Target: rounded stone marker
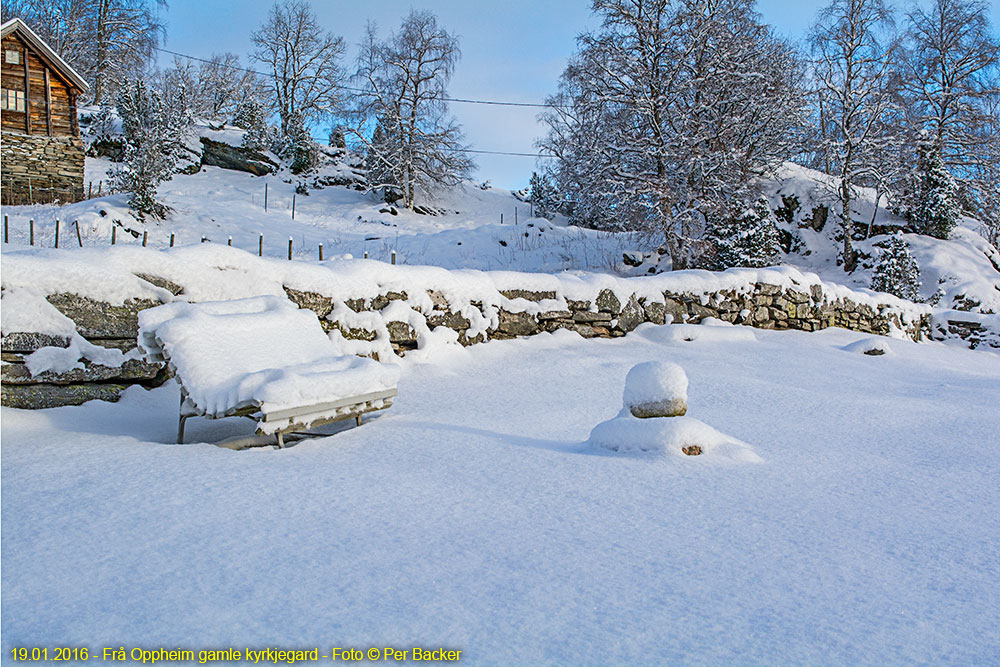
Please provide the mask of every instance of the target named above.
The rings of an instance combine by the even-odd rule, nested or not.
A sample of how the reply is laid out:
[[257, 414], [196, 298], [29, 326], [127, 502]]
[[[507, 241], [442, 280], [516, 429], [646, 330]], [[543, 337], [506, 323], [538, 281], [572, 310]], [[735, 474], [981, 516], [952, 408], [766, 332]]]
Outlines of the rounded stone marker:
[[636, 365], [627, 374], [623, 399], [624, 406], [628, 408], [632, 415], [638, 418], [653, 418], [683, 416], [686, 412], [686, 404], [688, 380], [684, 370], [673, 362], [651, 361]]

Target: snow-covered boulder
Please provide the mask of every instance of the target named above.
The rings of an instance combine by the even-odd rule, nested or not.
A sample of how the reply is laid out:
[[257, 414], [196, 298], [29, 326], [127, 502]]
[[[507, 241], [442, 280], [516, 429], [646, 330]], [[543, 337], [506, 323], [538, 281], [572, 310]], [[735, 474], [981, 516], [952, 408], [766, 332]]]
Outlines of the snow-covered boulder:
[[675, 363], [659, 361], [651, 361], [635, 365], [627, 374], [623, 398], [624, 407], [635, 417], [644, 419], [651, 418], [684, 416], [687, 410], [687, 395], [688, 379], [683, 369]]

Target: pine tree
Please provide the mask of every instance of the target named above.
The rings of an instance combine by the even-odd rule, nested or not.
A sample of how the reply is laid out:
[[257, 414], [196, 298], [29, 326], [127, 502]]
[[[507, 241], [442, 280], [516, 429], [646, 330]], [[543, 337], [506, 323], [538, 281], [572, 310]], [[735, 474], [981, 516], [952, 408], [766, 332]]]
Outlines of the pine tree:
[[909, 252], [906, 244], [900, 235], [893, 235], [884, 245], [873, 271], [870, 285], [872, 290], [891, 294], [904, 299], [915, 301], [919, 298], [919, 291], [921, 284], [918, 265]]
[[260, 102], [252, 98], [245, 98], [238, 104], [234, 114], [233, 124], [246, 130], [242, 142], [244, 148], [254, 151], [268, 150], [273, 142], [273, 133], [267, 122], [267, 112]]
[[723, 217], [711, 217], [705, 235], [713, 251], [713, 259], [708, 262], [710, 269], [719, 270], [735, 267], [759, 268], [778, 264], [779, 235], [772, 212], [766, 199], [761, 197], [752, 206], [746, 208], [738, 213]]
[[305, 118], [294, 111], [288, 121], [288, 127], [286, 137], [286, 146], [283, 156], [290, 161], [290, 168], [293, 173], [298, 174], [316, 168], [319, 163], [319, 149], [305, 125]]
[[183, 137], [192, 120], [186, 113], [186, 105], [182, 89], [167, 102], [158, 90], [148, 87], [141, 78], [122, 84], [117, 99], [117, 111], [121, 121], [125, 147], [123, 163], [110, 172], [115, 187], [119, 190], [132, 192], [131, 207], [141, 213], [163, 218], [166, 208], [155, 199], [157, 185], [170, 179], [183, 150]]
[[551, 178], [546, 174], [540, 174], [533, 172], [529, 182], [529, 197], [534, 210], [534, 215], [545, 218], [550, 218], [558, 212], [559, 201], [558, 192]]
[[940, 152], [932, 143], [922, 142], [918, 148], [919, 154], [918, 166], [919, 178], [912, 217], [914, 225], [918, 232], [942, 239], [947, 239], [958, 220], [959, 208], [957, 201], [957, 184], [945, 165]]

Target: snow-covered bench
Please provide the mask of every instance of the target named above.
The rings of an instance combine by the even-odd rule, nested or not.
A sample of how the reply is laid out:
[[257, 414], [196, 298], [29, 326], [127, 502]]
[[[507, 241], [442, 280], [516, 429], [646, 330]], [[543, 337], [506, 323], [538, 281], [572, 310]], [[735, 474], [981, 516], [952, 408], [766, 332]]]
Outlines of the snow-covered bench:
[[139, 346], [149, 360], [166, 362], [182, 389], [177, 443], [183, 443], [185, 420], [194, 415], [213, 419], [234, 416], [246, 416], [257, 420], [256, 437], [229, 440], [217, 444], [235, 449], [274, 441], [282, 448], [286, 434], [353, 417], [360, 426], [362, 414], [389, 407], [397, 393], [398, 367], [342, 353], [324, 332], [314, 312], [300, 309], [286, 299], [272, 295], [227, 301], [194, 303], [174, 302], [139, 312]]

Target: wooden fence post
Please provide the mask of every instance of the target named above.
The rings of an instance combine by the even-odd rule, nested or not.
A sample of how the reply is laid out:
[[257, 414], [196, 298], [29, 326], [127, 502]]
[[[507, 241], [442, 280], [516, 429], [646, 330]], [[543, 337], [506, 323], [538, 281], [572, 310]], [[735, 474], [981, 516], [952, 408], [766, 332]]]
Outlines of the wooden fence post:
[[169, 247], [174, 247], [175, 239], [175, 234], [171, 232], [170, 236]]
[[113, 224], [112, 228], [111, 241], [111, 246], [115, 245], [116, 241], [116, 232], [117, 226]]
[[82, 237], [78, 219], [75, 222], [76, 233], [78, 240], [79, 247], [83, 247], [82, 241]]
[[227, 245], [231, 247], [232, 245], [232, 236], [230, 235], [227, 240]]
[[264, 207], [265, 212], [267, 212], [268, 204], [268, 185], [265, 181]]
[[293, 239], [290, 235], [288, 243], [288, 259], [292, 261], [293, 249]]
[[59, 247], [59, 243], [60, 221], [56, 218], [54, 244], [55, 249]]
[[29, 219], [29, 245], [34, 246], [34, 223], [33, 219]]
[[148, 230], [144, 230], [143, 233], [142, 243], [142, 247], [146, 247], [147, 246], [148, 234]]
[[391, 264], [395, 265], [396, 263], [396, 251], [394, 248], [391, 252]]
[[262, 258], [263, 250], [263, 235], [262, 232], [259, 236], [258, 252], [258, 256]]
[[4, 243], [9, 243], [9, 216], [5, 214], [4, 219], [4, 235], [3, 239]]
[[291, 219], [294, 220], [295, 216], [296, 193], [293, 193], [293, 198], [291, 212]]
[[323, 245], [321, 242], [318, 247], [318, 249], [319, 261], [323, 261], [324, 257], [323, 256]]

